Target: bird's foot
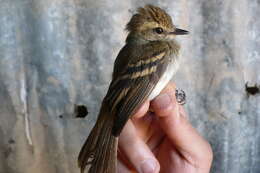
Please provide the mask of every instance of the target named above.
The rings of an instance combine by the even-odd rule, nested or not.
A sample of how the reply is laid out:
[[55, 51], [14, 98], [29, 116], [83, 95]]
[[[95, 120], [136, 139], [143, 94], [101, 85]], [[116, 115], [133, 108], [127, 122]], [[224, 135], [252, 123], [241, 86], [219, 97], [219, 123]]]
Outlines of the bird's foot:
[[186, 102], [186, 96], [185, 92], [181, 89], [176, 89], [175, 95], [176, 97], [177, 102], [181, 105], [184, 105]]

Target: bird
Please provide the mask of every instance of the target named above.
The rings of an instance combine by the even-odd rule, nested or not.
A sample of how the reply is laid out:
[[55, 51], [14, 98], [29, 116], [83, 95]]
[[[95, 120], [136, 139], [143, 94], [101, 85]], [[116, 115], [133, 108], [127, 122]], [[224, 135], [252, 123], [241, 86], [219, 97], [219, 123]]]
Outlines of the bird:
[[116, 173], [118, 138], [125, 124], [144, 102], [155, 98], [169, 82], [179, 67], [179, 57], [180, 45], [175, 39], [177, 35], [187, 35], [189, 31], [177, 28], [173, 23], [172, 19], [168, 13], [160, 7], [149, 4], [142, 7], [139, 7], [125, 27], [128, 33], [124, 46], [120, 51], [114, 63], [114, 67], [112, 76], [112, 80], [109, 86], [107, 93], [103, 99], [97, 120], [87, 139], [82, 147], [78, 157], [78, 165], [82, 173], [87, 167], [89, 173]]

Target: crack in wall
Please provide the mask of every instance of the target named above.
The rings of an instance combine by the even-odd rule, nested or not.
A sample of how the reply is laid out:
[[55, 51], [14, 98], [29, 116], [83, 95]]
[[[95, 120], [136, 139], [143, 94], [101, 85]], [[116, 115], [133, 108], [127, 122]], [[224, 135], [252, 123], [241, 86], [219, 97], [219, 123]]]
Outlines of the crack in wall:
[[30, 145], [32, 146], [33, 144], [32, 140], [31, 131], [29, 117], [27, 105], [27, 102], [26, 98], [27, 100], [26, 84], [24, 79], [22, 79], [21, 82], [20, 97], [23, 104], [23, 108], [25, 109], [23, 109], [25, 124], [25, 134], [29, 144]]

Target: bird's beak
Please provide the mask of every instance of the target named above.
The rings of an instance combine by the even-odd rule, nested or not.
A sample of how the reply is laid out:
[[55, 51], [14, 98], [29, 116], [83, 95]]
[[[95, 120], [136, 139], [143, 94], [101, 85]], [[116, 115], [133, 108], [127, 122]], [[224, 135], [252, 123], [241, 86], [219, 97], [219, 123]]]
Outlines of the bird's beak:
[[174, 28], [176, 29], [172, 32], [170, 32], [170, 34], [177, 35], [185, 35], [189, 34], [189, 31], [183, 30], [184, 29]]

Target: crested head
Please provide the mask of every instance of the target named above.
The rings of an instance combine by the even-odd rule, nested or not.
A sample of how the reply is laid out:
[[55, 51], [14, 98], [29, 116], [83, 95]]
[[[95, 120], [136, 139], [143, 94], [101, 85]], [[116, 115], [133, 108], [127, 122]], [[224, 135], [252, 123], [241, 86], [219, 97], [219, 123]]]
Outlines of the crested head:
[[126, 29], [131, 32], [132, 31], [140, 30], [147, 25], [164, 26], [162, 27], [168, 28], [172, 28], [174, 27], [173, 24], [171, 17], [166, 13], [166, 11], [158, 7], [151, 5], [146, 5], [145, 7], [141, 7], [137, 9], [137, 13], [133, 15], [131, 19], [127, 25]]
[[[137, 35], [143, 39], [152, 41], [157, 40], [171, 39], [175, 36], [173, 35], [187, 34], [188, 32], [184, 30], [177, 29], [174, 25], [170, 16], [166, 11], [158, 7], [151, 5], [146, 5], [146, 6], [138, 8], [137, 13], [133, 15], [126, 27], [126, 29], [129, 31], [129, 35]], [[176, 31], [182, 31], [182, 33], [177, 33]]]

